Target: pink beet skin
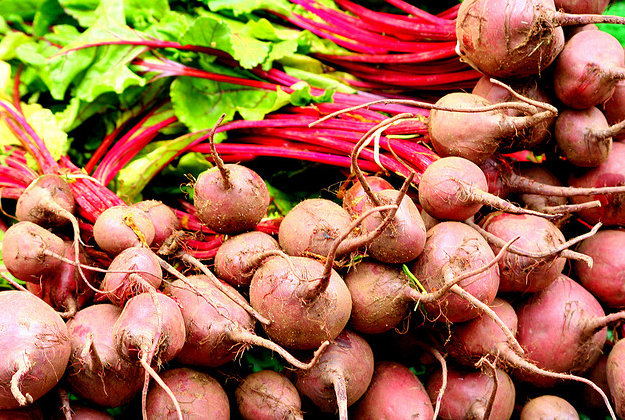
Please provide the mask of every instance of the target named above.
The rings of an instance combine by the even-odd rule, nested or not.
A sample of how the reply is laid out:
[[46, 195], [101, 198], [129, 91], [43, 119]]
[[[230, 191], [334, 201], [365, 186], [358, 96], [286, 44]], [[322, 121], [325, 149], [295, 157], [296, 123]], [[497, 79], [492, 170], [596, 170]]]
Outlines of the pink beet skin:
[[376, 363], [373, 377], [366, 393], [354, 407], [353, 418], [357, 420], [398, 419], [418, 419], [429, 420], [433, 418], [434, 411], [428, 395], [423, 385], [410, 369], [399, 363], [389, 361]]

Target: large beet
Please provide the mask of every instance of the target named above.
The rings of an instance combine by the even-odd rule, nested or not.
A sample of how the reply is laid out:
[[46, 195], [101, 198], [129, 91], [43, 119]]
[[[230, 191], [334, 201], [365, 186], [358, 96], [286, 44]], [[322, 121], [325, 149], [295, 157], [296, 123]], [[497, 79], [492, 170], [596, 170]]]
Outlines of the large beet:
[[0, 332], [0, 355], [0, 410], [12, 409], [31, 403], [44, 395], [58, 383], [66, 369], [71, 349], [66, 325], [57, 313], [48, 305], [30, 293], [18, 291], [2, 291], [0, 295]]
[[105, 407], [115, 407], [128, 403], [139, 391], [143, 382], [142, 370], [137, 366], [125, 360], [118, 355], [115, 346], [113, 334], [113, 326], [121, 313], [122, 309], [112, 304], [101, 304], [90, 306], [79, 311], [73, 319], [67, 323], [72, 348], [68, 370], [68, 381], [77, 395], [86, 400]]

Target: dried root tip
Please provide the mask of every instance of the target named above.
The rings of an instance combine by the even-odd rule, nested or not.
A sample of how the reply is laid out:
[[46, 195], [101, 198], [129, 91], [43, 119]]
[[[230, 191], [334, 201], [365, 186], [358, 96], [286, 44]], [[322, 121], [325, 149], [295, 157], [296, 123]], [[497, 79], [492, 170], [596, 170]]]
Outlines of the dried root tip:
[[467, 189], [466, 194], [468, 198], [468, 201], [479, 203], [493, 207], [504, 211], [508, 213], [517, 214], [527, 214], [545, 218], [547, 219], [551, 219], [561, 216], [558, 214], [549, 214], [519, 207], [497, 196], [481, 190], [465, 186]]
[[339, 420], [348, 420], [348, 405], [347, 392], [345, 380], [342, 375], [335, 374], [332, 379], [333, 384], [337, 401], [339, 416]]
[[524, 351], [513, 334], [508, 327], [497, 315], [490, 307], [463, 289], [458, 285], [454, 285], [451, 289], [451, 291], [469, 302], [481, 310], [498, 325], [506, 337], [508, 345], [518, 354], [524, 354]]
[[562, 215], [568, 213], [573, 213], [589, 209], [601, 207], [601, 202], [597, 200], [592, 201], [578, 204], [572, 204], [556, 206], [548, 206], [541, 209], [544, 213]]
[[568, 250], [563, 250], [559, 255], [563, 257], [569, 259], [585, 262], [588, 267], [592, 268], [594, 263], [592, 257], [582, 253], [570, 250], [566, 249]]
[[500, 346], [499, 351], [504, 359], [511, 363], [511, 365], [517, 368], [533, 374], [545, 377], [562, 380], [567, 380], [583, 383], [589, 386], [599, 393], [604, 401], [612, 419], [617, 420], [617, 419], [610, 402], [607, 396], [602, 389], [589, 379], [571, 374], [548, 371], [537, 366], [531, 363], [517, 354], [502, 346]]
[[[171, 390], [167, 385], [160, 377], [157, 372], [153, 369], [147, 361], [145, 356], [140, 359], [141, 364], [149, 375], [158, 383], [170, 398], [176, 410], [178, 420], [183, 420], [183, 417], [180, 405], [175, 396]], [[143, 407], [144, 413], [144, 417], [147, 420], [147, 414], [145, 411], [145, 404]]]
[[215, 164], [218, 168], [222, 176], [223, 183], [223, 187], [226, 191], [231, 188], [232, 184], [230, 180], [230, 170], [225, 166], [224, 162], [218, 154], [215, 146], [214, 137], [216, 130], [222, 123], [226, 115], [224, 112], [217, 121], [210, 131], [209, 136], [209, 140], [211, 156]]
[[251, 315], [260, 322], [265, 325], [268, 325], [272, 322], [262, 315], [246, 302], [239, 297], [238, 293], [226, 286], [200, 261], [188, 253], [183, 253], [179, 255], [183, 260], [197, 267], [202, 273], [206, 275], [210, 282], [219, 290], [227, 296], [234, 302], [240, 306]]
[[78, 310], [76, 300], [72, 298], [71, 297], [67, 303], [67, 310], [63, 312], [57, 312], [61, 318], [65, 319], [69, 319], [74, 317]]
[[20, 389], [20, 385], [22, 380], [31, 369], [30, 363], [23, 359], [18, 363], [18, 369], [12, 377], [10, 382], [10, 386], [11, 392], [14, 397], [20, 406], [25, 406], [33, 403], [33, 399], [31, 395], [27, 393], [23, 394]]

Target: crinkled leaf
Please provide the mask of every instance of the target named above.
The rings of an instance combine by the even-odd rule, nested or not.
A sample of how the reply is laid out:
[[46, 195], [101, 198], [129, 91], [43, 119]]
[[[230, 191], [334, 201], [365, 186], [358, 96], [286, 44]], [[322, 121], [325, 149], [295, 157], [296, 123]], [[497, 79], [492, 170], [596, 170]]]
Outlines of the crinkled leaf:
[[124, 5], [126, 19], [129, 25], [138, 30], [142, 30], [146, 29], [153, 24], [161, 20], [170, 10], [169, 4], [168, 0], [125, 0]]
[[282, 91], [272, 91], [246, 87], [238, 85], [188, 77], [179, 77], [172, 83], [171, 92], [171, 99], [177, 116], [192, 132], [212, 127], [222, 114], [226, 114], [225, 121], [230, 121], [237, 111], [245, 119], [263, 119], [266, 114], [279, 108], [289, 103], [289, 95]]
[[94, 24], [98, 17], [97, 18], [96, 10], [100, 4], [100, 0], [59, 0], [59, 2], [66, 13], [76, 19], [82, 27], [88, 27]]
[[224, 21], [211, 18], [211, 17], [204, 16], [197, 19], [181, 39], [181, 43], [186, 44], [190, 44], [209, 47], [225, 51], [237, 59], [244, 68], [251, 68], [263, 62], [268, 55], [270, 50], [269, 43], [258, 40], [249, 36], [243, 28], [233, 28]]
[[16, 58], [16, 49], [20, 46], [24, 44], [33, 42], [31, 37], [27, 35], [22, 32], [11, 32], [4, 36], [0, 42], [0, 60], [10, 60]]
[[305, 106], [313, 103], [332, 102], [333, 94], [333, 90], [325, 90], [324, 93], [318, 96], [314, 96], [311, 92], [310, 85], [302, 81], [290, 87], [296, 90], [290, 94], [290, 103], [296, 106]]

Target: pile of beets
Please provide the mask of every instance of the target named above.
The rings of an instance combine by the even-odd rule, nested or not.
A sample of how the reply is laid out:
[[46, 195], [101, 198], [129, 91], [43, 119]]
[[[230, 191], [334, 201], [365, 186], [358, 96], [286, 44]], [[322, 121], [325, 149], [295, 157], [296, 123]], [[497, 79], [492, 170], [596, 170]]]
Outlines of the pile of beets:
[[[260, 174], [240, 164], [224, 164], [212, 147], [214, 166], [194, 180], [192, 216], [199, 221], [199, 232], [191, 231], [187, 217], [156, 200], [109, 207], [91, 225], [76, 215], [77, 197], [64, 176], [49, 174], [37, 177], [16, 201], [14, 222], [3, 235], [2, 256], [16, 290], [0, 292], [0, 418], [111, 418], [104, 410], [124, 406], [124, 416], [149, 418], [264, 419], [334, 418], [377, 419], [525, 419], [578, 418], [578, 411], [600, 417], [625, 418], [625, 342], [621, 325], [625, 315], [625, 243], [625, 145], [617, 140], [625, 137], [625, 81], [625, 52], [617, 40], [594, 25], [599, 22], [624, 23], [622, 18], [601, 16], [608, 1], [498, 0], [465, 0], [459, 8], [457, 21], [458, 55], [485, 75], [470, 93], [454, 91], [429, 106], [427, 143], [440, 157], [422, 173], [413, 173], [405, 179], [363, 173], [358, 166], [360, 152], [393, 125], [414, 115], [399, 114], [371, 128], [353, 148], [350, 175], [337, 197], [305, 199], [290, 210], [274, 231], [261, 228], [272, 198]], [[241, 373], [240, 357], [252, 348], [266, 347], [284, 369]], [[213, 258], [201, 260], [188, 247], [210, 233], [224, 239]], [[344, 110], [323, 117], [340, 119]]]

